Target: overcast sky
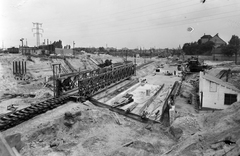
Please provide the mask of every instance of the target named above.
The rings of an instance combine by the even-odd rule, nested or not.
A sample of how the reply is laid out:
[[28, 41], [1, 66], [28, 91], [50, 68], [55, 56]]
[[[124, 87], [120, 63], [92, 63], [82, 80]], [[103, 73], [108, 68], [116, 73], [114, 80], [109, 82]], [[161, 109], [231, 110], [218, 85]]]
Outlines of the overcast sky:
[[[36, 46], [36, 37], [33, 36], [33, 26], [32, 22], [42, 23], [42, 28], [45, 32], [42, 32], [41, 43], [46, 39], [53, 42], [54, 41], [62, 40], [64, 46], [68, 44], [72, 46], [73, 40], [75, 43], [75, 47], [87, 47], [92, 46], [97, 47], [104, 46], [120, 48], [126, 47], [131, 48], [143, 47], [148, 48], [152, 47], [159, 48], [175, 48], [187, 42], [197, 41], [204, 33], [214, 36], [217, 32], [221, 38], [227, 42], [229, 41], [232, 35], [236, 35], [240, 36], [240, 0], [208, 0], [204, 3], [201, 3], [200, 0], [0, 0], [0, 40], [4, 42], [4, 47], [18, 46], [22, 43], [18, 39], [23, 38], [27, 39], [28, 46]], [[187, 31], [188, 26], [195, 29], [191, 32]]]

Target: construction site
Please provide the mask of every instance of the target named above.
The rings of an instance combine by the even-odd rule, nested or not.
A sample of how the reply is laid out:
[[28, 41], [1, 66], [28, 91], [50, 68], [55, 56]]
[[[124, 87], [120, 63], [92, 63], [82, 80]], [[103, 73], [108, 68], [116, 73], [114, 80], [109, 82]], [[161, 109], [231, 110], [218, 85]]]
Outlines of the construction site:
[[[230, 62], [205, 61], [203, 66], [199, 64], [200, 60], [185, 60], [169, 58], [129, 58], [125, 61], [120, 57], [103, 54], [95, 54], [84, 53], [71, 57], [31, 57], [19, 54], [5, 54], [0, 56], [0, 106], [1, 156], [19, 155], [24, 156], [97, 156], [127, 156], [132, 155], [143, 156], [147, 155], [152, 156], [158, 155], [175, 156], [207, 156], [218, 155], [235, 156], [240, 155], [240, 77], [240, 66]], [[214, 101], [214, 94], [219, 92], [214, 89], [214, 85], [219, 89], [224, 86], [225, 90], [230, 89], [236, 96], [231, 96], [227, 107], [221, 107], [219, 102]], [[205, 88], [208, 80], [215, 84], [210, 87], [211, 92], [207, 93]], [[111, 64], [106, 65], [106, 60], [110, 60]]]

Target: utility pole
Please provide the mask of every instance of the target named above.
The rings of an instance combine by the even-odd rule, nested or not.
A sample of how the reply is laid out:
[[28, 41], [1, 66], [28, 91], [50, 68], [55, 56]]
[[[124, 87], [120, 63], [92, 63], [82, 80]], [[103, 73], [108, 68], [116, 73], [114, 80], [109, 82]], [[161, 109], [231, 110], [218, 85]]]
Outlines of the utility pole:
[[23, 51], [23, 42], [24, 38], [21, 38], [20, 40], [22, 43], [22, 56], [24, 54]]
[[33, 23], [33, 28], [36, 24], [36, 27], [31, 29], [33, 30], [32, 31], [36, 29], [36, 33], [34, 33], [34, 36], [36, 34], [37, 48], [40, 44], [40, 34], [42, 37], [42, 33], [38, 32], [41, 30], [43, 32], [45, 31], [43, 29], [38, 26], [41, 26], [42, 28], [42, 23]]
[[75, 42], [73, 40], [73, 47], [74, 49]]

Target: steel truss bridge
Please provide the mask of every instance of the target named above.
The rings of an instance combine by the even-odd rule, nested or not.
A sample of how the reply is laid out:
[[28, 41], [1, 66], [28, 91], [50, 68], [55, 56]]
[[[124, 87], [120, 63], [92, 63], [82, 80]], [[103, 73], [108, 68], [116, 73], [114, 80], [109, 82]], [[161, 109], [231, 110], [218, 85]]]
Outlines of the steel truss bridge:
[[35, 104], [31, 104], [31, 106], [5, 114], [0, 116], [0, 131], [3, 131], [9, 128], [13, 127], [38, 115], [47, 111], [55, 108], [65, 103], [70, 100], [73, 95], [80, 97], [81, 99], [85, 99], [89, 98], [98, 93], [112, 86], [129, 78], [135, 74], [136, 68], [135, 64], [131, 62], [126, 62], [124, 63], [116, 64], [109, 67], [101, 68], [96, 70], [88, 71], [76, 72], [62, 75], [58, 74], [56, 69], [53, 69], [54, 87], [54, 98], [51, 98], [39, 103]]

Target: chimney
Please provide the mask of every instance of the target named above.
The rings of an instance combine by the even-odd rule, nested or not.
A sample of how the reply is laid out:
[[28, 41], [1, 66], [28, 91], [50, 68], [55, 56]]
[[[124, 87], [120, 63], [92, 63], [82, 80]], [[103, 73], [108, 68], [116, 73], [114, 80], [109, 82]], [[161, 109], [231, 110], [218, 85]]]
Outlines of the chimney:
[[47, 38], [47, 46], [49, 44], [49, 40]]

